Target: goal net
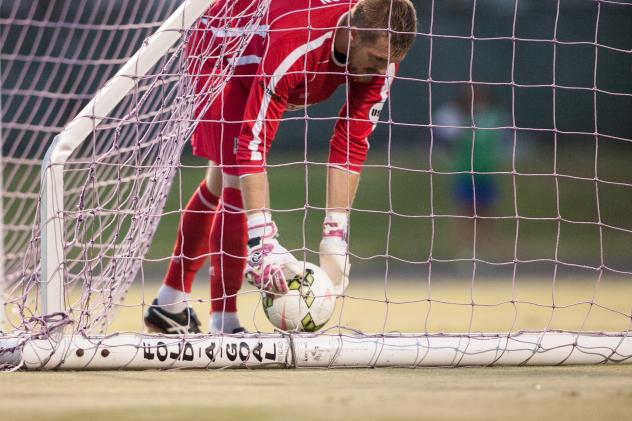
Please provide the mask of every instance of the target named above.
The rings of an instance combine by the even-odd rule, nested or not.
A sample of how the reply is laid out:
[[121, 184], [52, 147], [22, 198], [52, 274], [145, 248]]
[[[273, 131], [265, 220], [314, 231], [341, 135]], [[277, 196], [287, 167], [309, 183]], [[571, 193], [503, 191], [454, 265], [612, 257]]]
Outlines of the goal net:
[[[2, 215], [0, 363], [7, 367], [46, 368], [152, 368], [257, 366], [302, 367], [533, 364], [628, 362], [632, 354], [632, 177], [628, 169], [632, 151], [632, 77], [630, 73], [632, 4], [618, 1], [557, 1], [536, 7], [525, 1], [414, 2], [419, 18], [414, 47], [393, 79], [391, 92], [370, 140], [371, 148], [350, 218], [351, 287], [337, 301], [335, 314], [321, 332], [310, 334], [275, 331], [265, 318], [259, 292], [245, 285], [238, 295], [240, 316], [250, 333], [237, 335], [152, 335], [145, 333], [141, 316], [155, 296], [172, 253], [178, 218], [193, 190], [204, 176], [205, 162], [191, 157], [188, 143], [202, 113], [222, 92], [251, 39], [261, 33], [269, 1], [231, 2], [216, 16], [203, 16], [211, 0], [95, 0], [28, 0], [1, 4]], [[284, 246], [302, 260], [317, 262], [322, 220], [325, 214], [326, 143], [347, 93], [343, 87], [328, 102], [285, 114], [267, 165], [271, 188], [273, 217], [279, 226]], [[224, 40], [192, 58], [188, 51], [200, 18], [215, 21], [205, 36]], [[199, 315], [209, 312], [208, 275], [201, 270], [191, 296]]]

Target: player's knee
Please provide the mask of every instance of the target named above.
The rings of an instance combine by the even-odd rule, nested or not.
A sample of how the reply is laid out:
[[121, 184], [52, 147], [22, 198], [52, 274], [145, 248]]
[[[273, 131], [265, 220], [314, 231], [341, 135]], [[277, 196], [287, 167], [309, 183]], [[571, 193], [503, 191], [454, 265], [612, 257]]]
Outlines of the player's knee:
[[224, 188], [228, 188], [240, 190], [240, 183], [239, 178], [237, 175], [229, 174], [225, 172], [223, 174], [223, 186]]
[[206, 186], [209, 191], [216, 196], [220, 197], [222, 192], [223, 186], [223, 179], [221, 170], [215, 163], [211, 161], [208, 168], [206, 172], [205, 178]]

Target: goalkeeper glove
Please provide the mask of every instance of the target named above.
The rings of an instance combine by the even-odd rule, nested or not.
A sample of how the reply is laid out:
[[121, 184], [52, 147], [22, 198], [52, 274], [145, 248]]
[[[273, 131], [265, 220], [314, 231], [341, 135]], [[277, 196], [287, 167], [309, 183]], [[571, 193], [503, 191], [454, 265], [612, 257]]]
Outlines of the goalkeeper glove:
[[333, 284], [337, 294], [342, 295], [348, 286], [350, 268], [347, 238], [347, 214], [344, 212], [330, 212], [325, 218], [323, 225], [323, 231], [322, 240], [320, 244], [320, 265], [330, 278]]
[[248, 247], [248, 254], [245, 271], [245, 277], [248, 282], [260, 290], [277, 294], [285, 294], [288, 290], [286, 279], [283, 270], [283, 266], [288, 263], [293, 261], [297, 261], [295, 257], [277, 241], [278, 233], [276, 225], [271, 219], [270, 215], [263, 214], [259, 214], [248, 218], [248, 225], [249, 236]]

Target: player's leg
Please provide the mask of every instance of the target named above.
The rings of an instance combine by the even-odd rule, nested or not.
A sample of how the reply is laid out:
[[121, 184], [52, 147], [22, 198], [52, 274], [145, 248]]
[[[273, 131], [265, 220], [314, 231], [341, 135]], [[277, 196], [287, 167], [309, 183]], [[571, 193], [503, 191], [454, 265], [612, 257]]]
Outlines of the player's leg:
[[236, 81], [230, 81], [223, 95], [231, 100], [225, 102], [222, 110], [225, 123], [216, 126], [216, 130], [220, 130], [215, 137], [221, 143], [223, 180], [223, 189], [220, 211], [213, 224], [210, 241], [211, 265], [211, 302], [210, 331], [214, 333], [234, 333], [242, 330], [237, 315], [237, 295], [242, 285], [247, 249], [247, 225], [236, 168], [235, 141], [239, 133], [248, 92], [245, 86]]
[[499, 196], [500, 192], [498, 182], [492, 175], [485, 174], [475, 176], [476, 213], [485, 218], [479, 219], [477, 227], [477, 248], [480, 250], [487, 250], [487, 254], [484, 258], [493, 259], [501, 259], [505, 254], [504, 250], [501, 246], [502, 242], [498, 237], [496, 230], [496, 219], [492, 218], [496, 216]]
[[495, 215], [499, 189], [496, 182], [491, 175], [485, 175], [477, 174], [473, 176], [466, 174], [460, 174], [457, 178], [455, 186], [456, 197], [460, 208], [460, 214], [469, 219], [461, 218], [458, 224], [461, 250], [458, 250], [458, 257], [463, 258], [471, 255], [473, 251], [473, 245], [475, 240], [485, 245], [484, 249], [493, 250], [496, 256], [502, 256], [503, 250], [498, 245], [493, 220], [486, 218], [477, 219], [476, 225], [476, 238], [474, 238], [474, 221], [471, 219], [475, 214], [480, 217], [491, 217]]
[[163, 309], [173, 312], [178, 312], [183, 310], [187, 304], [181, 302], [185, 295], [189, 293], [195, 276], [206, 260], [209, 254], [209, 240], [211, 228], [216, 215], [222, 186], [221, 172], [217, 166], [211, 161], [207, 174], [191, 197], [182, 213], [178, 229], [172, 258], [157, 301], [162, 305], [169, 305]]
[[220, 154], [214, 149], [210, 139], [213, 133], [213, 115], [198, 124], [192, 139], [193, 148], [196, 155], [207, 157], [211, 161], [206, 176], [197, 187], [182, 213], [176, 234], [176, 239], [171, 260], [162, 285], [159, 290], [157, 298], [148, 309], [145, 318], [145, 322], [150, 330], [168, 333], [199, 332], [200, 323], [187, 302], [194, 278], [209, 256], [209, 246], [210, 232], [217, 213], [222, 189], [222, 173], [216, 162], [220, 161]]
[[163, 284], [158, 291], [158, 295], [146, 313], [145, 322], [150, 330], [171, 333], [198, 332], [200, 323], [192, 309], [190, 309], [187, 302], [194, 278], [208, 257], [210, 232], [216, 215], [218, 211], [218, 203], [222, 188], [221, 170], [211, 161], [206, 177], [199, 185], [189, 200], [181, 215], [180, 222], [178, 226], [173, 254]]
[[[209, 246], [210, 232], [218, 209], [222, 188], [222, 173], [217, 164], [221, 159], [221, 152], [216, 146], [213, 138], [221, 108], [213, 101], [196, 128], [191, 141], [194, 155], [209, 158], [210, 164], [205, 179], [201, 182], [191, 197], [182, 213], [176, 236], [172, 259], [157, 298], [148, 309], [145, 320], [149, 328], [167, 333], [180, 333], [179, 326], [186, 331], [199, 331], [199, 322], [187, 303], [188, 298], [195, 275], [203, 265], [209, 254]], [[222, 76], [216, 75], [214, 55], [209, 53], [219, 46], [208, 31], [199, 30], [193, 32], [187, 44], [187, 58], [188, 72], [196, 88], [196, 94], [203, 98], [212, 82], [212, 78]], [[206, 104], [202, 100], [195, 111], [196, 115], [200, 114]]]
[[237, 316], [237, 295], [242, 285], [247, 245], [247, 237], [246, 218], [243, 209], [243, 204], [237, 176], [225, 173], [224, 178], [225, 184], [222, 196], [221, 210], [213, 224], [210, 241], [211, 263], [211, 305], [210, 330], [215, 333], [223, 332], [228, 333], [234, 333], [240, 331], [241, 326]]
[[[454, 219], [454, 227], [457, 231], [455, 234], [458, 238], [453, 251], [458, 258], [472, 257], [473, 231], [472, 218], [474, 214], [474, 189], [472, 185], [472, 177], [468, 174], [458, 174], [453, 181], [453, 188], [454, 200], [458, 207], [457, 214], [461, 217]], [[462, 269], [466, 270], [464, 264]]]

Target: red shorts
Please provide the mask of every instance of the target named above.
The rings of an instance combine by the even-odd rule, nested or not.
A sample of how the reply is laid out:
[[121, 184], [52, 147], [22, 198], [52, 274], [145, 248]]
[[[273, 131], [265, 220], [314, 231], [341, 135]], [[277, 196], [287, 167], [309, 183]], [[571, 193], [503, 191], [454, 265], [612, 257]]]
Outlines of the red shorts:
[[[236, 160], [236, 144], [242, 123], [252, 77], [234, 76], [229, 78], [221, 93], [210, 105], [201, 118], [192, 136], [191, 141], [194, 155], [206, 158], [223, 167], [224, 172], [233, 175], [238, 175]], [[197, 94], [208, 92], [209, 78], [222, 78], [226, 77], [217, 75], [217, 58], [221, 56], [222, 38], [211, 38], [211, 32], [206, 30], [206, 26], [201, 21], [199, 29], [194, 31], [187, 44], [188, 72], [193, 78]], [[254, 74], [259, 66], [255, 64], [240, 67], [240, 72], [249, 71]], [[207, 104], [203, 103], [198, 105], [195, 111], [196, 118]], [[221, 57], [225, 61], [218, 66], [225, 69], [227, 64], [226, 57]], [[213, 6], [221, 9], [224, 2], [219, 1]], [[220, 79], [212, 81], [215, 86], [220, 83]], [[213, 22], [209, 22], [208, 26], [214, 26]]]
[[237, 139], [241, 128], [245, 106], [248, 96], [248, 90], [238, 79], [232, 78], [228, 82], [220, 96], [215, 99], [203, 116], [193, 133], [192, 140], [193, 154], [210, 160], [222, 167], [223, 172], [233, 175], [238, 175], [236, 158], [237, 146]]

